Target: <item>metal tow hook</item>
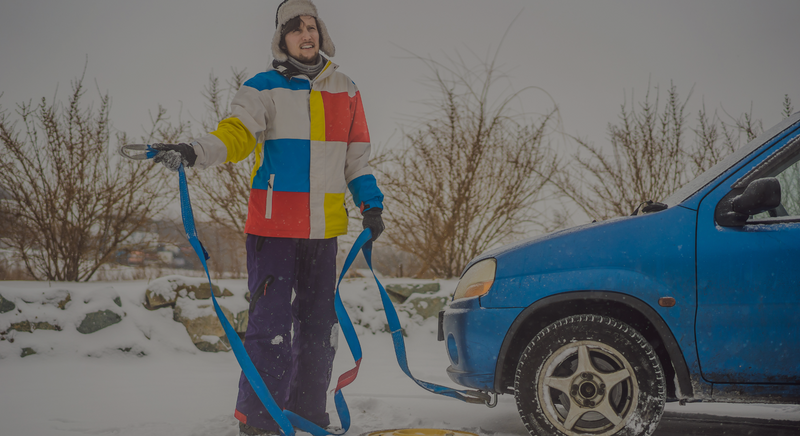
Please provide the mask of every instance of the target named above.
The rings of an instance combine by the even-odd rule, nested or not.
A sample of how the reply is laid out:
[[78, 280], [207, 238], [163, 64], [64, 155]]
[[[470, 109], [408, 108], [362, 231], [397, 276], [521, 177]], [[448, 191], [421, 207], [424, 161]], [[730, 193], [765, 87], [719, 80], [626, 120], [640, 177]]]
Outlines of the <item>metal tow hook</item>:
[[489, 408], [493, 408], [497, 406], [498, 402], [498, 394], [496, 393], [492, 393], [493, 398], [490, 400], [485, 401], [485, 405]]

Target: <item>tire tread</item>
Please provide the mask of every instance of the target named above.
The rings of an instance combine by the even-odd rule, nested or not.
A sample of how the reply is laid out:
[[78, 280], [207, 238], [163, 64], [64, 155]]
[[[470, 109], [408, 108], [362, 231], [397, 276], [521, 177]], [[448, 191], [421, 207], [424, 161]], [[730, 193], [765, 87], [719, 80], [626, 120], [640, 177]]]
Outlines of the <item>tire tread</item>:
[[[529, 343], [520, 356], [520, 363], [529, 360], [537, 345], [545, 337], [564, 328], [570, 324], [583, 323], [596, 323], [605, 325], [622, 333], [644, 351], [646, 357], [655, 373], [655, 381], [658, 388], [657, 394], [660, 400], [659, 409], [655, 411], [659, 419], [663, 413], [666, 396], [666, 386], [663, 369], [661, 367], [660, 361], [654, 349], [641, 333], [631, 327], [627, 324], [612, 317], [589, 314], [579, 314], [566, 317], [558, 320], [541, 330]], [[543, 436], [542, 429], [534, 428], [533, 423], [521, 413], [523, 423], [530, 434]], [[521, 380], [519, 365], [514, 377], [514, 386], [515, 392], [519, 392]], [[656, 426], [649, 426], [640, 436], [648, 436], [655, 430]], [[523, 410], [519, 395], [514, 396], [519, 411]], [[617, 434], [624, 434], [625, 427]], [[557, 435], [561, 435], [560, 431], [555, 430]]]

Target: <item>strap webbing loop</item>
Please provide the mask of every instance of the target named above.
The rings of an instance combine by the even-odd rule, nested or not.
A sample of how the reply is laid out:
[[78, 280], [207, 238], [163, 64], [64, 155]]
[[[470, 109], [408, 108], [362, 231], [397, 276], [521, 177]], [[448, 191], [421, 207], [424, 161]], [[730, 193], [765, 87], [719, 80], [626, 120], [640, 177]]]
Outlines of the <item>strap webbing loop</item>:
[[[332, 433], [303, 418], [288, 410], [282, 410], [275, 401], [248, 355], [238, 334], [227, 319], [212, 292], [211, 296], [214, 308], [236, 358], [250, 384], [270, 415], [279, 424], [283, 436], [294, 436], [296, 428], [316, 436], [346, 433], [351, 424], [349, 409], [342, 393], [342, 389], [354, 381], [358, 374], [362, 357], [362, 350], [352, 322], [342, 302], [339, 288], [344, 277], [361, 249], [379, 289], [392, 338], [398, 363], [405, 374], [427, 391], [473, 403], [477, 403], [474, 391], [458, 390], [419, 380], [412, 375], [408, 367], [405, 347], [399, 318], [385, 289], [375, 274], [371, 261], [372, 246], [370, 229], [365, 229], [358, 237], [347, 256], [337, 283], [334, 303], [341, 330], [346, 340], [354, 360], [356, 366], [340, 375], [335, 390], [334, 401], [342, 428], [342, 432]], [[179, 175], [181, 214], [187, 237], [202, 264], [210, 285], [212, 285], [207, 264], [209, 256], [197, 235], [184, 168], [182, 164], [178, 171]], [[148, 144], [146, 158], [152, 158], [154, 154]]]

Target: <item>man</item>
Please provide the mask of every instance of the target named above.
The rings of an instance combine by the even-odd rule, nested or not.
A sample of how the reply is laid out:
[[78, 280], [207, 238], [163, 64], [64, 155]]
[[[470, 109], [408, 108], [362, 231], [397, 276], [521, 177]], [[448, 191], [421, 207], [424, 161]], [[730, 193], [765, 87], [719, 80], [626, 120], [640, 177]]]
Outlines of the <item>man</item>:
[[[276, 31], [272, 41], [273, 67], [247, 81], [232, 100], [232, 116], [220, 122], [218, 129], [189, 144], [153, 144], [159, 152], [155, 160], [175, 170], [182, 164], [202, 169], [226, 162], [238, 162], [255, 153], [246, 226], [248, 266], [248, 284], [251, 296], [249, 321], [244, 346], [280, 408], [290, 410], [324, 428], [331, 424], [325, 407], [338, 333], [334, 304], [337, 237], [347, 233], [348, 216], [345, 207], [345, 191], [348, 187], [362, 214], [364, 228], [371, 228], [374, 241], [384, 228], [381, 216], [383, 196], [368, 163], [371, 145], [360, 96], [355, 84], [319, 51], [334, 57], [335, 47], [311, 0], [283, 0], [276, 12]], [[240, 435], [279, 434], [279, 427], [264, 408], [245, 377], [241, 375], [235, 416], [240, 422]]]

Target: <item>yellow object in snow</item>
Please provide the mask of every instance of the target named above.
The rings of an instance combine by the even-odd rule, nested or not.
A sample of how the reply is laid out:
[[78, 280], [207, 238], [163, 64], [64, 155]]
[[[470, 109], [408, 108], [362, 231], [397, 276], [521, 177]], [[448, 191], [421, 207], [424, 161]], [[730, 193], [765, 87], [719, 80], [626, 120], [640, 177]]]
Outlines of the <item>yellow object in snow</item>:
[[468, 432], [454, 430], [440, 429], [397, 429], [393, 430], [388, 430], [371, 432], [363, 436], [478, 436], [477, 434]]

